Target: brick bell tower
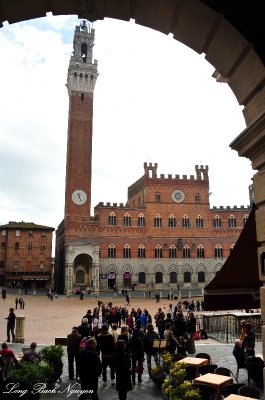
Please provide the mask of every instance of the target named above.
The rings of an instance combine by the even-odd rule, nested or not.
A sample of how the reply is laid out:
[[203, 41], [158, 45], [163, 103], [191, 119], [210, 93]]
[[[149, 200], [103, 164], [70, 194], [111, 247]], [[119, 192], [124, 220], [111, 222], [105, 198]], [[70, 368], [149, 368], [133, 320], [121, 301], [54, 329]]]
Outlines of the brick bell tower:
[[89, 221], [90, 217], [91, 203], [92, 146], [93, 103], [93, 94], [98, 74], [97, 69], [97, 61], [92, 61], [94, 41], [94, 29], [91, 30], [86, 21], [82, 21], [80, 26], [76, 26], [73, 42], [74, 50], [70, 60], [68, 72], [67, 83], [69, 98], [69, 111], [68, 128], [67, 151], [66, 178], [65, 201], [65, 224], [80, 221]]
[[77, 288], [99, 290], [99, 245], [93, 241], [90, 234], [91, 216], [91, 186], [92, 164], [92, 136], [93, 114], [93, 94], [98, 75], [97, 68], [97, 60], [93, 61], [94, 31], [86, 21], [81, 21], [80, 26], [76, 26], [73, 41], [73, 53], [70, 59], [66, 86], [68, 90], [69, 102], [66, 171], [65, 201], [64, 220], [61, 227], [58, 231], [58, 243], [62, 249], [59, 257], [60, 287], [66, 293], [70, 293]]

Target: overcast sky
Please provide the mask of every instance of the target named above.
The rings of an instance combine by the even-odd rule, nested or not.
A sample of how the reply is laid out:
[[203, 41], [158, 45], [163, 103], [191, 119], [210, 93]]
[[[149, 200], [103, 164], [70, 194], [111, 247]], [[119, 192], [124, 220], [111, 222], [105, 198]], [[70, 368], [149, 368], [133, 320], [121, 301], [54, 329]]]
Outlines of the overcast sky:
[[[228, 85], [218, 83], [211, 77], [215, 69], [204, 58], [171, 37], [128, 22], [106, 19], [94, 23], [95, 35], [94, 58], [98, 60], [98, 76], [94, 99], [92, 209], [99, 201], [125, 203], [127, 198], [127, 188], [143, 174], [143, 162], [158, 162], [158, 174], [195, 174], [195, 164], [209, 165], [210, 197], [211, 206], [249, 205], [248, 186], [254, 173], [248, 160], [240, 157], [228, 145], [245, 127], [241, 109]], [[16, 221], [34, 222], [56, 228], [63, 218], [67, 128], [68, 114], [68, 94], [65, 86], [75, 26], [81, 22], [75, 16], [53, 17], [49, 17], [11, 25], [5, 25], [0, 31], [1, 62], [0, 69], [0, 224]]]

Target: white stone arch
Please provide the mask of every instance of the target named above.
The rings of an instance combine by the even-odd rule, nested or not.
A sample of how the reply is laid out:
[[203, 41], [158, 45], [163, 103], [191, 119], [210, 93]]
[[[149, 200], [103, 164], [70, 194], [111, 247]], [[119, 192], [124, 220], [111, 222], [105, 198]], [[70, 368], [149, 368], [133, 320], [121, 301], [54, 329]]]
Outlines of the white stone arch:
[[162, 272], [164, 275], [165, 271], [164, 268], [161, 264], [157, 264], [154, 268], [154, 273], [158, 272]]
[[136, 271], [138, 273], [143, 272], [147, 273], [147, 269], [145, 265], [142, 265], [138, 266], [138, 267]]
[[173, 264], [169, 266], [168, 269], [168, 273], [172, 272], [176, 272], [178, 274], [179, 273], [179, 269], [177, 265]]
[[133, 272], [132, 267], [128, 264], [127, 264], [123, 266], [121, 270], [121, 274], [124, 274], [126, 272], [130, 272], [132, 274]]
[[193, 270], [190, 264], [186, 263], [182, 268], [182, 271], [181, 271], [184, 275], [184, 272], [188, 271], [189, 272], [192, 274]]
[[116, 275], [118, 274], [118, 270], [116, 266], [117, 265], [112, 264], [110, 265], [106, 268], [106, 272], [108, 273], [112, 272], [116, 274]]
[[223, 264], [219, 263], [218, 263], [213, 267], [213, 271], [216, 275], [217, 272], [221, 270]]
[[203, 271], [206, 275], [207, 272], [207, 269], [205, 265], [201, 263], [196, 267], [196, 273], [201, 272], [199, 271]]

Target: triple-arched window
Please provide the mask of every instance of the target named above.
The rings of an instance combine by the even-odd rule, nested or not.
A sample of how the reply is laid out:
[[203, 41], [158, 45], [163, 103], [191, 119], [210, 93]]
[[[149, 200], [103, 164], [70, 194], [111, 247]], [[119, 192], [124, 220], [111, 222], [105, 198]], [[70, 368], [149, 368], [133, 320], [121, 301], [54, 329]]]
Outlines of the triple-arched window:
[[157, 214], [154, 219], [154, 226], [157, 227], [162, 227], [162, 219], [160, 215], [158, 214]]
[[131, 249], [129, 245], [127, 243], [123, 248], [123, 258], [131, 258]]
[[116, 225], [116, 216], [114, 212], [113, 212], [109, 214], [109, 225]]
[[236, 218], [232, 215], [231, 215], [228, 220], [228, 226], [229, 228], [233, 228], [236, 227]]
[[116, 248], [114, 244], [111, 244], [108, 249], [108, 258], [116, 258]]
[[183, 258], [190, 258], [190, 247], [187, 245], [186, 244], [183, 248]]
[[204, 258], [205, 254], [204, 251], [204, 247], [201, 245], [200, 244], [197, 248], [197, 258]]
[[163, 253], [162, 248], [160, 245], [157, 245], [155, 249], [155, 258], [159, 258], [158, 259], [163, 257]]
[[126, 213], [123, 218], [124, 226], [131, 226], [131, 216], [127, 213]]
[[168, 222], [168, 227], [172, 228], [175, 227], [176, 227], [176, 219], [174, 215], [172, 213], [169, 217]]
[[146, 254], [145, 253], [145, 249], [144, 245], [142, 245], [138, 247], [138, 258], [145, 258]]
[[215, 258], [223, 258], [223, 251], [222, 246], [218, 244], [218, 245], [215, 246]]

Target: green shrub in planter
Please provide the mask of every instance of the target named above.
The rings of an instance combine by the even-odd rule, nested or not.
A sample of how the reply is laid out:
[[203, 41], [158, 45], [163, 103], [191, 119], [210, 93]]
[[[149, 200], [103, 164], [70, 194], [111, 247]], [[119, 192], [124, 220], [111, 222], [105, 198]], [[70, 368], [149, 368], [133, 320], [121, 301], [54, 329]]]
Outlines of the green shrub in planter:
[[41, 358], [41, 359], [47, 363], [52, 365], [54, 366], [59, 362], [60, 362], [62, 357], [64, 353], [63, 348], [61, 345], [52, 345], [44, 347], [40, 352]]
[[38, 363], [40, 362], [33, 362], [21, 361], [16, 368], [14, 368], [9, 372], [8, 377], [8, 381], [16, 382], [24, 385], [33, 386], [37, 383], [43, 383], [47, 382], [50, 378], [52, 374], [52, 367], [48, 364], [44, 362]]

